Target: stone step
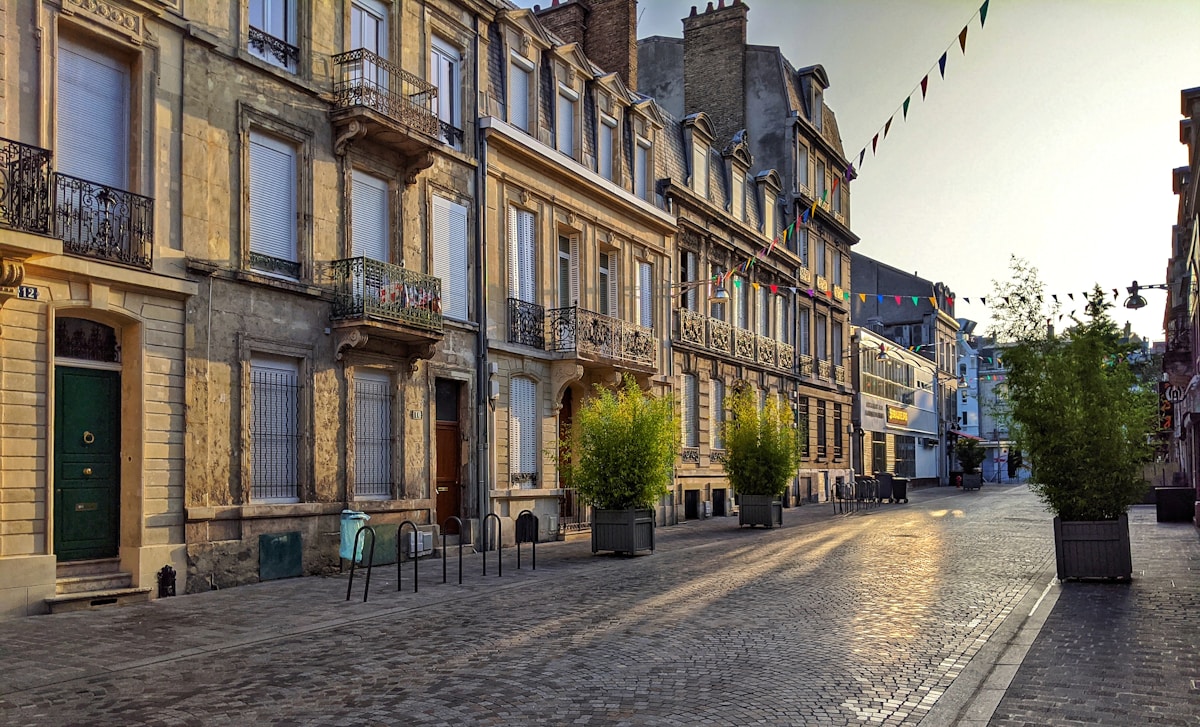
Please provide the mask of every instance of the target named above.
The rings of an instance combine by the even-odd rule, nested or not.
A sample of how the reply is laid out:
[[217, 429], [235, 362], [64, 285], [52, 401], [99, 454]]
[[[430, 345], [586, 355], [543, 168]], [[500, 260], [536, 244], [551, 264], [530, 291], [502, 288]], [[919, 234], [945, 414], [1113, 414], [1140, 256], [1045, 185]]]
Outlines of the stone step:
[[44, 599], [51, 613], [58, 613], [145, 602], [150, 600], [151, 588], [120, 588], [101, 591], [94, 591], [58, 595]]
[[59, 561], [56, 566], [56, 575], [58, 579], [80, 577], [85, 576], [116, 573], [120, 571], [120, 563], [118, 558], [103, 558], [96, 559], [69, 561]]
[[124, 572], [100, 573], [99, 574], [68, 577], [60, 577], [56, 579], [56, 594], [60, 595], [126, 589], [130, 588], [132, 584], [132, 577], [130, 573]]

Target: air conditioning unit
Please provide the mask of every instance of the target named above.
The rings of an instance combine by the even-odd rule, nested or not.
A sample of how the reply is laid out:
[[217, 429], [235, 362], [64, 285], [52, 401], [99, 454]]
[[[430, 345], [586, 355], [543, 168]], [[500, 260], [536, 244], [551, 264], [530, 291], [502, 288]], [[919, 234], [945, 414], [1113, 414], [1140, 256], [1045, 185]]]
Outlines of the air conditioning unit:
[[431, 555], [433, 551], [433, 532], [429, 531], [406, 531], [406, 555], [409, 559], [416, 557]]

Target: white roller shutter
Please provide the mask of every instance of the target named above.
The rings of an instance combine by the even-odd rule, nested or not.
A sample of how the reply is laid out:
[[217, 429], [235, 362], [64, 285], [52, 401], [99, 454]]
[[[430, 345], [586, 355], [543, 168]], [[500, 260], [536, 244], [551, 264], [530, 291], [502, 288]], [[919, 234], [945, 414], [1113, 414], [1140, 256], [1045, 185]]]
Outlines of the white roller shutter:
[[725, 394], [723, 381], [716, 379], [710, 380], [711, 390], [710, 411], [711, 431], [711, 444], [714, 449], [724, 449], [723, 429], [725, 421]]
[[529, 115], [531, 75], [530, 71], [524, 68], [514, 59], [509, 65], [509, 87], [507, 96], [509, 115], [509, 123], [526, 132], [530, 131]]
[[59, 49], [58, 66], [57, 131], [55, 162], [57, 171], [95, 183], [123, 190], [128, 190], [129, 150], [129, 68], [125, 64], [84, 47], [62, 40]]
[[468, 320], [469, 302], [469, 286], [467, 224], [467, 207], [438, 196], [433, 196], [433, 251], [434, 275], [441, 279], [442, 310], [447, 317], [458, 320]]
[[256, 132], [250, 132], [250, 177], [249, 181], [250, 241], [251, 251], [285, 261], [298, 262], [296, 235], [296, 157], [294, 148], [285, 143]]
[[388, 183], [384, 180], [369, 174], [356, 170], [352, 174], [351, 202], [352, 206], [351, 257], [364, 257], [383, 262], [390, 262], [389, 247], [389, 226]]
[[682, 446], [687, 447], [699, 447], [698, 416], [698, 392], [697, 377], [692, 374], [683, 374], [682, 379], [682, 433], [683, 437]]
[[516, 377], [510, 380], [510, 410], [509, 447], [510, 473], [537, 473], [537, 433], [536, 386], [533, 380], [523, 377]]

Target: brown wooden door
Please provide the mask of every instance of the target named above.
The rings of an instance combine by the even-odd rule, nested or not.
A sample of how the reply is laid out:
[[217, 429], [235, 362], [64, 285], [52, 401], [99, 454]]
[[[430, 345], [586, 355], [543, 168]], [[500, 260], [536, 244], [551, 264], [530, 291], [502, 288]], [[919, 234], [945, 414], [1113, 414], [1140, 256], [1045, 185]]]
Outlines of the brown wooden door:
[[438, 421], [436, 427], [436, 448], [437, 453], [436, 472], [436, 505], [438, 522], [442, 523], [451, 516], [461, 516], [461, 480], [460, 435], [458, 423]]

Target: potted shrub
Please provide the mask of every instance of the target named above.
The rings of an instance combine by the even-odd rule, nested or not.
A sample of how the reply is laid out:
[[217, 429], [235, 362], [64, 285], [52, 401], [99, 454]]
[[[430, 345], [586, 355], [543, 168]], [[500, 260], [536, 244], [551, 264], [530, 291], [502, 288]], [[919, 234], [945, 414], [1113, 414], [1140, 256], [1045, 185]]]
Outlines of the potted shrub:
[[1048, 330], [1044, 336], [1022, 340], [1005, 353], [1010, 421], [1024, 457], [1031, 464], [1032, 488], [1053, 513], [1058, 578], [1131, 578], [1132, 572], [1127, 513], [1128, 506], [1140, 502], [1147, 485], [1140, 469], [1150, 454], [1146, 436], [1155, 428], [1155, 392], [1139, 385], [1125, 357], [1132, 349], [1121, 342], [1119, 330], [1107, 312], [1109, 306], [1098, 286], [1088, 298], [1087, 315], [1059, 336]]
[[597, 386], [595, 395], [584, 402], [575, 416], [573, 427], [562, 447], [571, 456], [565, 457], [564, 484], [575, 489], [583, 501], [592, 506], [592, 552], [611, 551], [631, 554], [654, 549], [654, 506], [669, 490], [678, 443], [679, 425], [669, 396], [657, 397], [642, 391], [633, 378], [626, 376], [619, 391]]
[[960, 438], [955, 446], [955, 454], [962, 468], [960, 485], [964, 489], [979, 489], [982, 485], [982, 475], [979, 471], [980, 466], [986, 457], [986, 450], [980, 446], [978, 440], [967, 438]]
[[725, 426], [726, 459], [724, 466], [731, 485], [738, 496], [739, 510], [739, 526], [749, 525], [782, 526], [782, 495], [796, 473], [798, 449], [798, 442], [791, 412], [775, 398], [769, 398], [760, 412], [756, 392], [746, 384], [736, 387], [730, 402], [731, 417]]

